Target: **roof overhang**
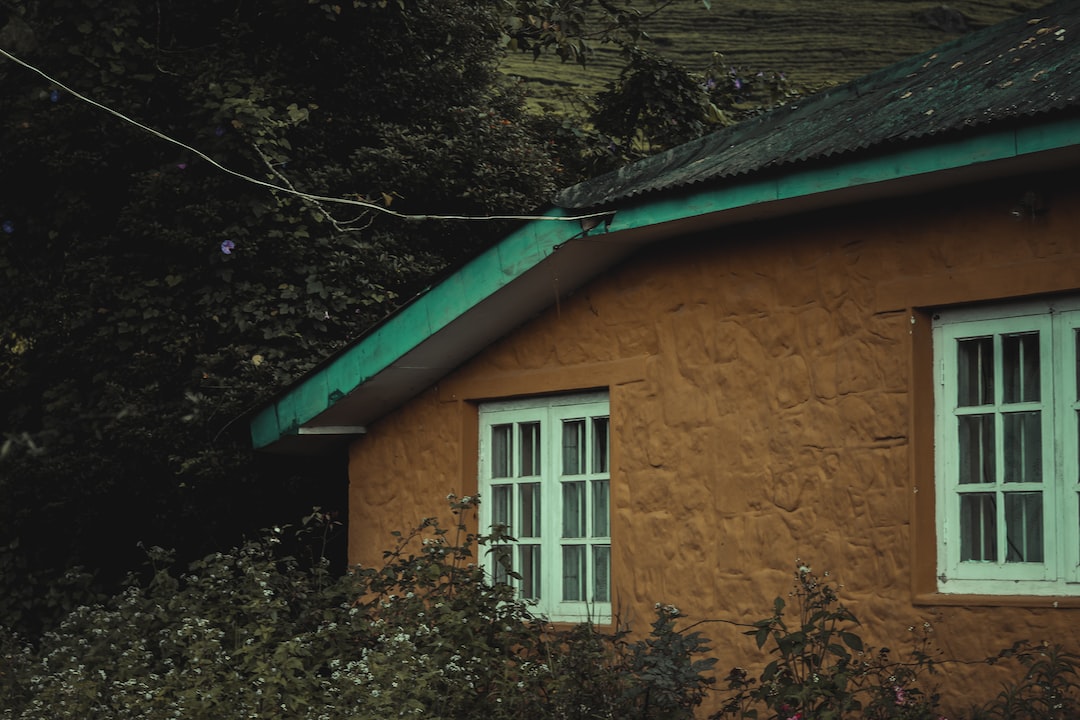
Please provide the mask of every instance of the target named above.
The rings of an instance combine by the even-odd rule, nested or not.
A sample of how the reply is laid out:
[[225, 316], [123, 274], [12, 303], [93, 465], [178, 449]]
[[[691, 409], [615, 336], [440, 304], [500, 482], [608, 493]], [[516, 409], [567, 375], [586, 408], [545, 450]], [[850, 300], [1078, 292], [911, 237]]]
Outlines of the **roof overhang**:
[[[820, 163], [790, 166], [780, 173], [760, 177], [748, 176], [719, 185], [688, 186], [677, 192], [627, 201], [608, 223], [587, 232], [565, 220], [538, 220], [525, 225], [398, 311], [352, 345], [295, 383], [257, 413], [250, 425], [255, 448], [286, 453], [315, 453], [328, 451], [427, 388], [499, 338], [646, 244], [659, 240], [764, 218], [773, 218], [876, 199], [914, 194], [966, 183], [1080, 164], [1080, 118], [1034, 120], [1026, 125], [954, 136], [914, 147], [907, 144]], [[552, 217], [567, 217], [562, 211], [553, 211]]]

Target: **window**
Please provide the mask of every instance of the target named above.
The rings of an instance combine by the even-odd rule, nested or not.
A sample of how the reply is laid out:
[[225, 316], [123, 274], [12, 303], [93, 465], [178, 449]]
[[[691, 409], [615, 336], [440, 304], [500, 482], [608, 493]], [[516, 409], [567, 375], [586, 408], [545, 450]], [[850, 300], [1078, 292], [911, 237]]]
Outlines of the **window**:
[[[501, 548], [502, 558], [488, 557], [487, 562], [496, 582], [512, 582], [522, 598], [535, 601], [538, 612], [555, 621], [611, 621], [610, 565], [611, 550], [610, 531], [609, 405], [607, 395], [598, 393], [483, 404], [480, 408], [480, 527], [505, 526], [516, 542]], [[509, 566], [520, 577], [512, 581], [504, 567]]]
[[936, 437], [935, 444], [938, 538], [938, 592], [1023, 595], [1080, 595], [1080, 466], [1078, 462], [1080, 398], [1080, 298], [1067, 300], [940, 312], [934, 319]]

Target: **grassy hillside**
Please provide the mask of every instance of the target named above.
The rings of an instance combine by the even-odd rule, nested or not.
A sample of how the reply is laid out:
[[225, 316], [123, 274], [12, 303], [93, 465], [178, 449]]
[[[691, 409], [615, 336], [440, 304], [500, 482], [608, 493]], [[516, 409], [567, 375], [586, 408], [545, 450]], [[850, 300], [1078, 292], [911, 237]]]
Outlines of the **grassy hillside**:
[[[649, 33], [663, 54], [691, 70], [705, 70], [715, 52], [723, 53], [726, 63], [750, 70], [772, 70], [784, 72], [797, 85], [816, 87], [849, 80], [958, 37], [964, 30], [983, 27], [1045, 4], [1045, 0], [954, 0], [947, 6], [927, 0], [713, 0], [711, 11], [691, 3], [682, 3], [657, 17]], [[557, 101], [570, 89], [593, 93], [618, 72], [619, 55], [609, 50], [601, 52], [595, 63], [585, 68], [559, 62], [557, 58], [514, 55], [506, 60], [506, 71], [524, 77], [537, 100]]]

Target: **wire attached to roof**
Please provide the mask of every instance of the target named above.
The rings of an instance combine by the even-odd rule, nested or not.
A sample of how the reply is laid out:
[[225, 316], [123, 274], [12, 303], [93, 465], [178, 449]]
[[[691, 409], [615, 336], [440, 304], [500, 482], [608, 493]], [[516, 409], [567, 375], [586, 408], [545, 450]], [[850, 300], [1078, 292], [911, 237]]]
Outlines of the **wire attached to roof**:
[[434, 220], [457, 221], [543, 221], [578, 222], [613, 216], [614, 210], [573, 216], [527, 215], [458, 215], [412, 214], [403, 213], [363, 200], [313, 194], [254, 178], [223, 165], [202, 151], [135, 120], [74, 90], [36, 67], [0, 48], [0, 55], [37, 74], [65, 92], [160, 139], [189, 151], [221, 171], [247, 182], [273, 191], [295, 196], [316, 203], [330, 203], [364, 208], [401, 219], [413, 221]]

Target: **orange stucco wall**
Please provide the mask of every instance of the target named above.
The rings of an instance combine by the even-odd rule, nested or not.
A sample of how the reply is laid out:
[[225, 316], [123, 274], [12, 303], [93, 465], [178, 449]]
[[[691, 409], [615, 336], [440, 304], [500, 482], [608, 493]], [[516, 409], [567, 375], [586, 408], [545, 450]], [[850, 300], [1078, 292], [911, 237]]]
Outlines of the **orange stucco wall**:
[[[1064, 177], [1028, 178], [718, 230], [707, 235], [660, 243], [611, 271], [507, 337], [393, 414], [379, 421], [350, 449], [350, 551], [353, 562], [377, 563], [392, 531], [439, 511], [448, 492], [475, 493], [477, 399], [607, 386], [611, 397], [613, 585], [616, 614], [636, 627], [645, 627], [654, 602], [673, 603], [694, 618], [758, 619], [767, 615], [773, 597], [787, 592], [797, 556], [837, 581], [872, 641], [900, 643], [909, 625], [930, 621], [946, 657], [979, 658], [1018, 638], [1065, 640], [1080, 649], [1080, 609], [1024, 599], [951, 601], [934, 596], [932, 447], [926, 307], [1080, 288], [1080, 184]], [[730, 627], [709, 625], [721, 669], [751, 660], [753, 643]], [[985, 670], [956, 667], [949, 672], [976, 678]]]

